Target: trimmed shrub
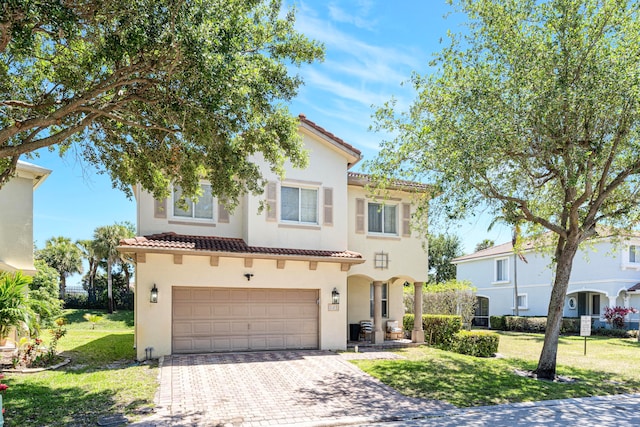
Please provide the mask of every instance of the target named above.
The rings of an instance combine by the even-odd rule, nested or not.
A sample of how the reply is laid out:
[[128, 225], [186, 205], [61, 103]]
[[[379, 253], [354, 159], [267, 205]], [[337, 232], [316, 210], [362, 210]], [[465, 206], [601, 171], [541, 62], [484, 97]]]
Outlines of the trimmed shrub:
[[580, 325], [581, 321], [580, 318], [563, 318], [561, 326], [561, 334], [576, 334], [580, 332]]
[[408, 314], [404, 314], [403, 319], [403, 329], [406, 331], [411, 331], [413, 330], [415, 314], [409, 313]]
[[428, 344], [437, 345], [449, 345], [453, 340], [455, 334], [461, 330], [462, 326], [462, 320], [461, 316], [451, 315], [423, 315], [423, 325], [425, 336], [425, 340]]
[[506, 330], [506, 323], [505, 316], [490, 316], [490, 328], [494, 330]]
[[486, 331], [459, 331], [454, 335], [453, 340], [449, 347], [449, 350], [457, 353], [479, 357], [491, 357], [497, 352], [499, 344], [499, 335], [495, 333]]
[[[423, 314], [422, 321], [425, 337], [426, 344], [439, 345], [446, 345], [452, 342], [454, 336], [462, 327], [462, 320], [461, 316], [451, 315], [439, 315]], [[413, 330], [414, 322], [414, 314], [405, 314], [403, 318], [403, 327], [405, 331], [409, 331]]]
[[546, 326], [546, 317], [533, 317], [511, 316], [505, 316], [505, 323], [506, 327], [505, 330], [511, 331], [528, 332], [537, 333], [541, 333], [545, 332]]
[[637, 337], [637, 330], [629, 330], [617, 328], [593, 328], [592, 331], [592, 335], [604, 336], [618, 338], [633, 338]]

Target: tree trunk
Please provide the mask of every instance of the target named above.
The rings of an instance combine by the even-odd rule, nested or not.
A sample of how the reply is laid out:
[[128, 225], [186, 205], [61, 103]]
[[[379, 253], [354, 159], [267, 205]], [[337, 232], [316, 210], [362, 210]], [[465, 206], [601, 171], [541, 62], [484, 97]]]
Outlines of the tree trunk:
[[64, 274], [60, 274], [60, 291], [59, 289], [60, 295], [60, 299], [64, 300], [66, 293], [66, 278]]
[[112, 264], [111, 260], [107, 260], [107, 274], [108, 296], [108, 311], [111, 315], [114, 311], [113, 291], [112, 274]]
[[578, 243], [576, 238], [572, 238], [570, 242], [559, 242], [556, 252], [556, 257], [557, 263], [555, 276], [549, 304], [544, 342], [537, 368], [534, 372], [539, 378], [552, 380], [555, 379], [558, 342], [562, 321], [562, 315], [574, 258], [578, 248]]

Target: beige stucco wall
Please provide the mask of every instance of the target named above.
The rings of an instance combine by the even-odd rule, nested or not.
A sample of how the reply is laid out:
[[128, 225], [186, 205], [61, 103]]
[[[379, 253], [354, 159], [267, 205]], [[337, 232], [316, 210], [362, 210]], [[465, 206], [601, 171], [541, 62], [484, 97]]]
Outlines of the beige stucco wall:
[[245, 198], [241, 198], [240, 202], [229, 219], [229, 223], [222, 223], [218, 222], [218, 206], [216, 200], [214, 208], [214, 221], [198, 220], [191, 220], [173, 216], [173, 201], [172, 197], [168, 197], [166, 201], [167, 212], [165, 218], [158, 218], [154, 217], [154, 199], [152, 195], [139, 187], [136, 189], [137, 207], [137, 225], [138, 229], [137, 234], [141, 236], [172, 231], [178, 234], [208, 236], [241, 238], [243, 226], [242, 219], [242, 213], [244, 208]]
[[[319, 315], [319, 345], [322, 350], [342, 350], [346, 348], [347, 337], [345, 328], [347, 312], [345, 303], [347, 292], [346, 280], [347, 272], [341, 271], [340, 264], [319, 262], [316, 270], [309, 270], [309, 262], [301, 261], [286, 261], [284, 269], [277, 269], [276, 260], [254, 260], [252, 268], [246, 268], [242, 258], [219, 258], [219, 266], [211, 266], [209, 256], [199, 256], [187, 255], [183, 256], [182, 264], [174, 264], [172, 254], [147, 254], [145, 262], [137, 264], [136, 293], [136, 346], [138, 359], [145, 359], [145, 348], [153, 346], [153, 357], [171, 354], [172, 296], [172, 286], [196, 286], [266, 288], [315, 289], [320, 290]], [[335, 286], [343, 298], [338, 311], [328, 311], [328, 305], [331, 300], [331, 292]], [[158, 303], [154, 304], [149, 302], [149, 293], [155, 282], [159, 292]], [[245, 272], [255, 274], [249, 282], [244, 276]]]
[[0, 270], [13, 271], [21, 270], [26, 274], [36, 273], [33, 264], [33, 191], [52, 171], [24, 162], [18, 162], [16, 176], [9, 180], [0, 190], [0, 250]]
[[[411, 203], [411, 195], [407, 193], [392, 192], [387, 200], [376, 200], [362, 187], [350, 185], [348, 189], [348, 204], [349, 212], [347, 216], [348, 224], [348, 245], [350, 250], [361, 253], [367, 261], [363, 264], [353, 266], [349, 275], [361, 274], [377, 280], [386, 281], [390, 279], [403, 277], [410, 282], [417, 281], [426, 281], [428, 272], [428, 258], [426, 242], [416, 231], [412, 231], [411, 237], [402, 237], [401, 232], [401, 203]], [[398, 236], [388, 236], [372, 235], [367, 232], [367, 209], [366, 205], [367, 201], [374, 201], [379, 203], [398, 204]], [[356, 202], [358, 198], [365, 200], [365, 232], [361, 234], [355, 232], [356, 228]], [[389, 268], [383, 270], [374, 268], [374, 257], [376, 252], [384, 252], [389, 254]], [[416, 208], [412, 206], [412, 214]]]
[[[260, 165], [266, 180], [277, 182], [278, 188], [278, 204], [277, 221], [267, 221], [266, 212], [258, 213], [259, 204], [263, 197], [249, 197], [247, 201], [247, 217], [244, 238], [250, 246], [260, 246], [326, 250], [347, 250], [347, 224], [344, 219], [347, 215], [347, 161], [341, 152], [312, 136], [302, 132], [304, 146], [309, 158], [309, 166], [303, 170], [293, 168], [288, 161], [285, 166], [286, 174], [283, 180], [269, 170], [267, 165], [258, 155], [254, 161]], [[280, 220], [280, 189], [281, 185], [304, 186], [318, 189], [318, 225], [292, 225]], [[323, 214], [323, 188], [331, 188], [333, 192], [333, 225], [325, 225]]]

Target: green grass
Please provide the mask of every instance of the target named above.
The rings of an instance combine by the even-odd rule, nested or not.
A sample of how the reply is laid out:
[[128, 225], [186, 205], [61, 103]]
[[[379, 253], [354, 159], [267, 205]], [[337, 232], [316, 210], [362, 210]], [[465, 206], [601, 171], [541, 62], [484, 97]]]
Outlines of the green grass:
[[408, 360], [365, 361], [353, 361], [360, 368], [408, 396], [441, 400], [462, 407], [604, 395], [636, 392], [640, 391], [640, 374], [629, 367], [640, 364], [640, 344], [633, 340], [598, 337], [590, 338], [587, 344], [587, 356], [583, 355], [584, 339], [579, 337], [563, 337], [560, 341], [557, 373], [576, 380], [568, 383], [540, 381], [517, 375], [514, 370], [535, 370], [542, 343], [543, 335], [508, 333], [501, 333], [500, 352], [505, 358], [474, 358], [428, 347], [410, 348], [397, 351]]
[[[68, 320], [67, 333], [59, 342], [58, 349], [72, 359], [71, 363], [57, 370], [31, 374], [20, 374], [6, 373], [4, 382], [10, 387], [4, 394], [5, 426], [43, 425], [52, 426], [78, 426], [95, 425], [101, 416], [122, 413], [132, 419], [140, 418], [138, 412], [139, 408], [152, 406], [157, 383], [157, 364], [140, 364], [135, 361], [135, 352], [133, 348], [133, 312], [122, 311], [111, 315], [96, 310], [65, 310], [64, 316]], [[103, 320], [95, 325], [95, 330], [91, 330], [91, 324], [81, 317], [88, 312], [104, 316]], [[48, 337], [48, 333], [43, 331], [42, 337]]]

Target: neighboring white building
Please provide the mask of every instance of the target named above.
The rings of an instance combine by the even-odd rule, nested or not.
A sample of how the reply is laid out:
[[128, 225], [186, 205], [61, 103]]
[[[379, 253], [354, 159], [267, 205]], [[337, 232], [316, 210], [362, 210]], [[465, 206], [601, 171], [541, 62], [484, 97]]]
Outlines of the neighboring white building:
[[34, 250], [33, 241], [33, 192], [50, 175], [51, 170], [22, 161], [18, 161], [16, 173], [0, 190], [0, 250], [0, 271], [14, 272], [20, 271], [27, 275], [33, 275], [35, 271], [33, 255]]
[[[167, 200], [156, 200], [147, 192], [136, 189], [138, 237], [124, 240], [118, 250], [136, 255], [135, 334], [138, 359], [144, 359], [152, 347], [154, 357], [175, 353], [311, 348], [316, 349], [346, 349], [349, 325], [372, 319], [376, 325], [372, 338], [376, 343], [384, 339], [383, 327], [386, 320], [401, 320], [404, 313], [402, 291], [405, 282], [420, 284], [427, 279], [428, 261], [425, 242], [410, 227], [412, 194], [428, 190], [423, 184], [400, 182], [383, 201], [374, 198], [365, 189], [369, 177], [348, 170], [362, 158], [360, 151], [301, 115], [299, 131], [309, 154], [309, 166], [303, 170], [286, 167], [286, 178], [282, 181], [261, 161], [262, 171], [268, 182], [263, 196], [244, 196], [232, 215], [209, 194], [206, 182], [202, 182], [204, 195], [185, 211], [174, 204], [180, 190], [175, 187]], [[260, 213], [258, 209], [262, 199], [270, 208]], [[150, 302], [152, 290], [157, 291], [157, 302]]]
[[[474, 323], [480, 326], [488, 326], [488, 315], [514, 315], [516, 300], [521, 316], [547, 316], [553, 277], [551, 253], [533, 249], [532, 244], [526, 244], [522, 252], [523, 259], [514, 254], [512, 243], [509, 242], [454, 259], [453, 263], [457, 265], [457, 280], [469, 280], [477, 289], [478, 303]], [[563, 312], [563, 317], [576, 317], [589, 314], [597, 321], [601, 321], [605, 308], [619, 306], [640, 308], [640, 294], [634, 286], [640, 282], [640, 237], [633, 237], [623, 242], [614, 243], [610, 238], [599, 238], [586, 243], [578, 252], [575, 257]], [[637, 314], [632, 320], [637, 320]]]

